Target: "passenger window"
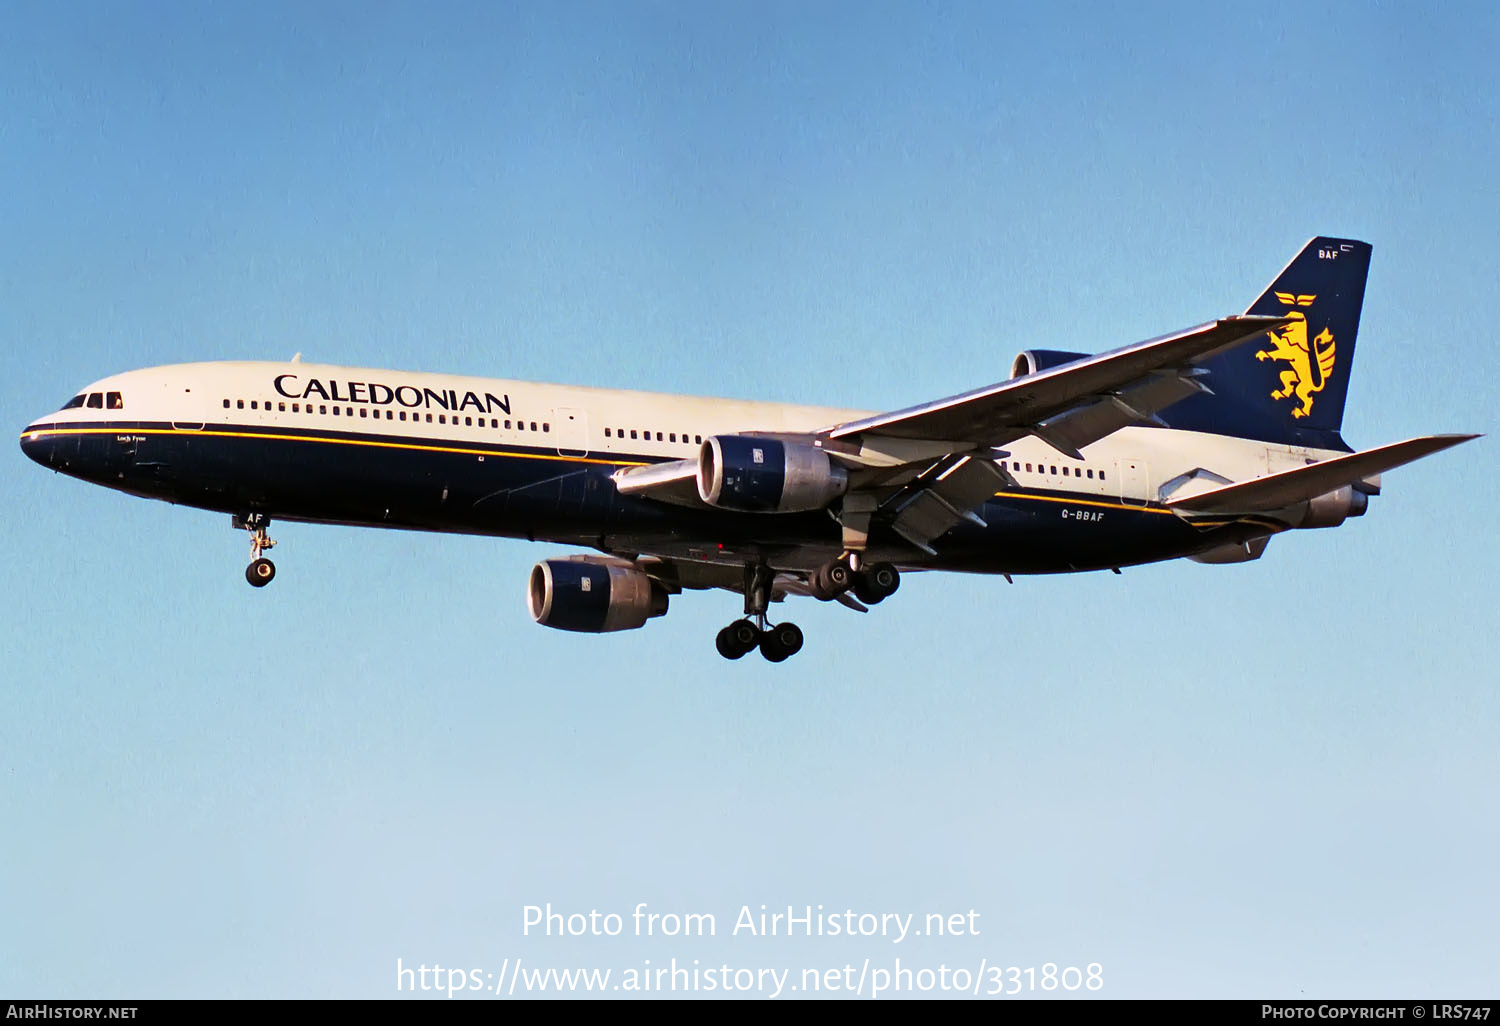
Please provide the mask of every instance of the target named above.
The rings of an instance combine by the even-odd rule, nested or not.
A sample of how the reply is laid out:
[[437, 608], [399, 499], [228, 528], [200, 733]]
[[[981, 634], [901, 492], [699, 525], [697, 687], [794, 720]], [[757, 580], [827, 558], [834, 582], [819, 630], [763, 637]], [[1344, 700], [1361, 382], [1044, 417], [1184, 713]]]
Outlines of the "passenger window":
[[1057, 467], [1053, 464], [1050, 468], [1050, 474], [1055, 476], [1058, 472]]
[[407, 418], [406, 411], [399, 411], [399, 420], [404, 422]]
[[278, 402], [277, 407], [278, 412], [286, 412], [286, 404], [283, 402]]
[[354, 410], [351, 406], [345, 409], [346, 415], [350, 417], [354, 417]]
[[637, 430], [633, 428], [630, 432], [630, 439], [637, 439]]
[[1026, 462], [1025, 467], [1027, 473], [1032, 472], [1032, 464]]
[[385, 419], [389, 421], [394, 419], [393, 411], [387, 409], [385, 412]]
[[1105, 480], [1105, 472], [1101, 469], [1098, 476], [1100, 480]]
[[243, 410], [245, 407], [243, 398], [236, 401], [236, 405], [237, 409]]
[[362, 419], [368, 417], [367, 409], [362, 406], [359, 410], [359, 415]]
[[327, 414], [327, 406], [320, 404], [318, 409], [320, 414], [325, 415]]
[[87, 407], [91, 409], [99, 409], [103, 407], [103, 393], [89, 393], [87, 400]]
[[492, 418], [490, 422], [491, 429], [498, 429], [499, 425], [498, 419]]
[[530, 429], [533, 432], [537, 430], [537, 422], [531, 422]]
[[337, 416], [340, 415], [340, 408], [335, 406], [333, 409], [333, 415]]
[[62, 408], [63, 410], [82, 408], [87, 398], [85, 394], [78, 394], [69, 400]]
[[464, 419], [465, 426], [469, 426], [472, 427], [472, 417], [466, 416]]
[[542, 429], [544, 433], [550, 433], [550, 424], [547, 422], [543, 422]]
[[106, 408], [113, 410], [123, 409], [122, 393], [118, 392], [108, 392], [106, 399]]
[[604, 434], [606, 438], [611, 437], [611, 428], [607, 427], [604, 430]]
[[230, 400], [227, 398], [223, 400], [223, 408], [228, 409], [231, 405]]
[[438, 414], [438, 424], [446, 424], [446, 415], [442, 414]]
[[658, 431], [656, 434], [656, 441], [663, 441], [663, 432]]
[[252, 400], [250, 404], [251, 409], [254, 410], [258, 409], [257, 401]]
[[701, 435], [694, 435], [696, 444], [701, 444], [703, 439]]
[[292, 413], [300, 413], [300, 404], [295, 402], [292, 405]]
[[433, 415], [430, 413], [426, 413], [426, 423], [433, 423]]
[[511, 421], [507, 418], [504, 422], [504, 427], [507, 431], [511, 429]]
[[677, 442], [677, 437], [675, 433], [669, 433], [669, 441], [673, 443]]

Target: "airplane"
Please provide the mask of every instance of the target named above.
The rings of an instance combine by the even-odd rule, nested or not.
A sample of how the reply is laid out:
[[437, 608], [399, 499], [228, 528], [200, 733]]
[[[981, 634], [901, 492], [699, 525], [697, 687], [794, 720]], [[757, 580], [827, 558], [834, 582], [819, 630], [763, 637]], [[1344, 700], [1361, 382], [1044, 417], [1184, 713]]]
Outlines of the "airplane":
[[979, 389], [885, 413], [303, 363], [206, 362], [148, 368], [101, 379], [22, 431], [21, 449], [42, 466], [127, 493], [227, 514], [250, 538], [249, 584], [262, 588], [275, 577], [268, 526], [275, 520], [499, 536], [590, 548], [596, 553], [544, 559], [530, 571], [526, 592], [531, 616], [543, 626], [592, 634], [641, 628], [685, 590], [723, 589], [743, 596], [743, 616], [717, 633], [716, 649], [730, 660], [755, 650], [779, 663], [804, 647], [799, 627], [769, 620], [771, 603], [805, 595], [865, 612], [897, 591], [903, 573], [941, 570], [1006, 575], [1100, 571], [1178, 558], [1214, 565], [1256, 561], [1281, 531], [1335, 527], [1365, 513], [1383, 472], [1474, 438], [1473, 434], [1428, 435], [1356, 453], [1339, 435], [1372, 247], [1363, 242], [1317, 236], [1301, 250], [1246, 312], [1100, 354], [1028, 349], [1015, 356], [1008, 379]]

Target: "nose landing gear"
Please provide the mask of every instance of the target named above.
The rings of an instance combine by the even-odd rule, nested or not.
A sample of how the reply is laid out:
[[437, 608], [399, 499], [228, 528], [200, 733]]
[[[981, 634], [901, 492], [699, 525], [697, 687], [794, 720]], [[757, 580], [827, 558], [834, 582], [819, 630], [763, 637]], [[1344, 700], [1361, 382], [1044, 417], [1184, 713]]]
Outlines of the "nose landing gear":
[[274, 563], [267, 558], [263, 558], [262, 553], [277, 544], [268, 536], [267, 529], [271, 520], [262, 514], [249, 514], [245, 516], [236, 516], [232, 518], [233, 527], [250, 532], [251, 561], [244, 572], [249, 585], [259, 588], [268, 584], [274, 579], [276, 571]]

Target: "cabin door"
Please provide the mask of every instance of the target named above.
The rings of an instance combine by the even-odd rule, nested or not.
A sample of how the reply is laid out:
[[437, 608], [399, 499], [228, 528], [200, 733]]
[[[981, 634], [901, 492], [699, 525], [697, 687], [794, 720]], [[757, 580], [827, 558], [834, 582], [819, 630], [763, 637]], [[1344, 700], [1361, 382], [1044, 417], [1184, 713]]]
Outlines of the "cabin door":
[[583, 457], [588, 455], [590, 444], [586, 411], [574, 408], [555, 408], [552, 412], [552, 421], [558, 453], [563, 456]]

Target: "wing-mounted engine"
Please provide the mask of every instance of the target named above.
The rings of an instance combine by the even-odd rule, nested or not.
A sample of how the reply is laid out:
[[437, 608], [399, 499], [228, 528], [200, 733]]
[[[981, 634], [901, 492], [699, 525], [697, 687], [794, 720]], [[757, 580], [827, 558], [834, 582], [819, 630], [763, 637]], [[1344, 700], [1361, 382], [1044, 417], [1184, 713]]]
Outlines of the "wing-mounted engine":
[[698, 496], [710, 506], [743, 512], [770, 513], [821, 510], [849, 489], [848, 472], [821, 449], [809, 445], [763, 437], [727, 435], [707, 438], [700, 449], [697, 476]]
[[1046, 370], [1087, 357], [1091, 354], [1062, 351], [1044, 350], [1029, 350], [1018, 353], [1013, 362], [1010, 377], [1014, 379]]
[[537, 623], [557, 629], [588, 633], [603, 633], [641, 628], [651, 618], [666, 614], [669, 594], [663, 585], [627, 561], [609, 557], [577, 556], [571, 558], [544, 560], [531, 570], [528, 589], [528, 609]]

